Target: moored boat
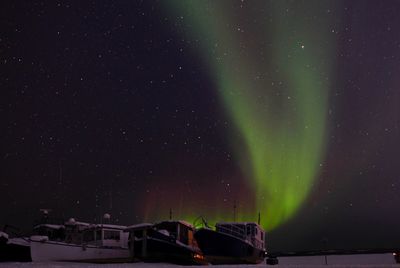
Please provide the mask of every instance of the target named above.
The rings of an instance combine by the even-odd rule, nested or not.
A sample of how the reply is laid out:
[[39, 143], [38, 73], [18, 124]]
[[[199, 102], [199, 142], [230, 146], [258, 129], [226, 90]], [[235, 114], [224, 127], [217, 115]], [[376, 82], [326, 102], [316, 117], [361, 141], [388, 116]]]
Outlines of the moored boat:
[[126, 226], [106, 224], [91, 224], [70, 220], [65, 225], [65, 239], [61, 241], [53, 240], [46, 236], [35, 235], [30, 238], [31, 242], [31, 251], [32, 261], [37, 261], [41, 262], [50, 261], [69, 261], [97, 263], [120, 262], [125, 262], [129, 260], [128, 240], [128, 234], [123, 232]]
[[265, 252], [265, 233], [261, 226], [252, 222], [234, 222], [230, 223], [216, 223], [216, 230], [206, 227], [198, 229], [194, 234], [200, 248], [204, 254], [207, 261], [213, 264], [256, 264], [260, 263], [264, 260]]
[[10, 238], [8, 234], [0, 231], [0, 262], [27, 262], [31, 261], [29, 242], [27, 238], [22, 237]]
[[129, 240], [129, 244], [131, 256], [134, 260], [139, 260], [147, 262], [167, 262], [176, 264], [187, 265], [205, 264], [207, 263], [194, 238], [194, 227], [190, 224], [184, 221], [174, 221], [165, 221], [155, 224], [141, 224], [130, 226], [125, 230], [130, 233]]

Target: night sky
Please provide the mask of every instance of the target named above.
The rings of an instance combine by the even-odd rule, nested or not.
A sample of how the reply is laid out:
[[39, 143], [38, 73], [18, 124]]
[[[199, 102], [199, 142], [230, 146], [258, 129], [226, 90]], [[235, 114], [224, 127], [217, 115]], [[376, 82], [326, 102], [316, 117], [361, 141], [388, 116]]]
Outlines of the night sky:
[[201, 214], [211, 222], [240, 220], [256, 222], [260, 211], [262, 224], [268, 232], [267, 247], [272, 250], [301, 250], [331, 248], [345, 249], [400, 248], [400, 1], [386, 1], [230, 1], [39, 1], [0, 1], [0, 118], [1, 128], [0, 151], [0, 225], [9, 224], [29, 229], [40, 216], [39, 209], [48, 207], [56, 216], [100, 223], [103, 213], [111, 213], [113, 223], [128, 224], [168, 219], [170, 208], [174, 218], [192, 221]]

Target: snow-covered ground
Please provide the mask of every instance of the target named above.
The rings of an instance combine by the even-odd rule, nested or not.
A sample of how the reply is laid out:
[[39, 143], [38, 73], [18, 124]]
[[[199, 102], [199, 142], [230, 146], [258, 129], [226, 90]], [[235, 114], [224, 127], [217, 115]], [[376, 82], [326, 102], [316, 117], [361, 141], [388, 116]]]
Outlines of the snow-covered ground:
[[[148, 263], [137, 263], [115, 264], [91, 264], [77, 263], [55, 262], [51, 262], [47, 263], [0, 263], [1, 268], [5, 267], [39, 268], [41, 267], [46, 268], [64, 268], [68, 267], [77, 268], [158, 268], [185, 267], [194, 267], [192, 266], [182, 266], [170, 264], [158, 263], [154, 264]], [[254, 265], [214, 265], [214, 267], [219, 268], [239, 268], [243, 267], [248, 268], [258, 268], [262, 267], [266, 268], [270, 268], [274, 267], [279, 268], [304, 268], [308, 267], [317, 268], [349, 268], [353, 267], [362, 268], [384, 268], [388, 267], [399, 268], [400, 264], [365, 264], [337, 265], [312, 265], [298, 264], [276, 265], [274, 266], [268, 265], [264, 264]], [[198, 267], [205, 267], [203, 266], [195, 266]]]
[[[266, 265], [265, 262], [258, 265], [215, 265], [216, 268], [238, 268], [242, 267], [249, 268], [258, 268], [262, 267], [267, 268], [283, 268], [281, 267], [302, 268], [308, 267], [315, 268], [323, 268], [334, 267], [347, 268], [351, 267], [368, 268], [377, 267], [381, 268], [388, 267], [393, 267], [400, 268], [400, 264], [396, 264], [392, 253], [385, 253], [381, 254], [365, 254], [343, 255], [335, 255], [321, 256], [306, 256], [284, 257], [278, 257], [279, 265]], [[189, 267], [163, 263], [135, 263], [113, 264], [91, 264], [83, 263], [61, 262], [35, 262], [33, 263], [0, 263], [0, 268], [7, 267], [38, 268], [42, 267], [63, 268], [71, 267], [74, 268], [151, 268], [156, 268]], [[205, 266], [197, 266], [201, 268]], [[326, 261], [328, 265], [325, 264]]]
[[[306, 265], [310, 266], [315, 267], [315, 265], [325, 265], [326, 262], [329, 265], [395, 265], [396, 263], [395, 259], [392, 253], [383, 253], [379, 254], [369, 254], [335, 255], [331, 255], [323, 256], [325, 255], [315, 256], [302, 256], [280, 257], [278, 259], [280, 265]], [[400, 264], [397, 265], [400, 267]]]

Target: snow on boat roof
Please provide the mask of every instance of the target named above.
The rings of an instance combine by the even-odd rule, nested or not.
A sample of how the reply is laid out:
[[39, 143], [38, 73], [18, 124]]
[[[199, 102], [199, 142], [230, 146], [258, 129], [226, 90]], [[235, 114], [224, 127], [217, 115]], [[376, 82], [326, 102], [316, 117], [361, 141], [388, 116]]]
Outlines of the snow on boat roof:
[[77, 221], [74, 219], [72, 218], [65, 222], [65, 225], [73, 225], [86, 226], [90, 226], [91, 224], [89, 223]]
[[215, 224], [217, 225], [215, 226], [222, 225], [255, 225], [261, 228], [262, 229], [260, 225], [254, 222], [219, 222]]
[[65, 225], [72, 225], [87, 226], [91, 226], [91, 225], [90, 223], [82, 222], [76, 222], [72, 223], [70, 222], [66, 222]]
[[169, 220], [165, 221], [162, 221], [155, 224], [158, 225], [164, 223], [179, 223], [183, 225], [187, 226], [191, 228], [194, 228], [193, 225], [183, 220]]
[[125, 230], [126, 232], [136, 230], [151, 228], [151, 227], [155, 225], [151, 223], [138, 223], [140, 224], [131, 225], [127, 227], [126, 228]]
[[5, 232], [0, 231], [0, 237], [3, 237], [7, 239], [8, 241], [9, 238], [8, 234], [4, 233]]
[[167, 223], [178, 223], [186, 226], [192, 228], [194, 228], [193, 225], [183, 220], [168, 220], [164, 221], [158, 222], [154, 224], [150, 223], [141, 223], [133, 225], [126, 227], [125, 231], [127, 232], [136, 230], [145, 229], [151, 228], [151, 227]]
[[50, 229], [61, 229], [66, 227], [64, 225], [50, 224], [40, 224], [38, 225], [37, 225], [33, 228], [36, 229], [42, 227], [46, 227]]
[[120, 225], [106, 224], [94, 224], [92, 225], [91, 226], [91, 227], [100, 228], [104, 228], [117, 229], [121, 230], [126, 229], [127, 226]]

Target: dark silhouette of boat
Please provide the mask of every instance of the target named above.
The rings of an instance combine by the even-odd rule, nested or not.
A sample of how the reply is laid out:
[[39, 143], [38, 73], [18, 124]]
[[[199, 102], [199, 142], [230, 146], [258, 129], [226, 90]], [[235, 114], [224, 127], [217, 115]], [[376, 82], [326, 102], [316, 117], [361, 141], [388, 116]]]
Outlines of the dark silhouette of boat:
[[0, 262], [27, 262], [31, 261], [29, 242], [27, 238], [20, 237], [14, 238], [9, 238], [8, 234], [4, 232], [0, 232]]
[[233, 222], [231, 223], [217, 223], [215, 231], [208, 227], [204, 227], [197, 230], [194, 235], [202, 252], [203, 252], [207, 261], [212, 264], [256, 264], [260, 263], [264, 260], [265, 252], [265, 233], [261, 226], [255, 223], [249, 222]]
[[[21, 233], [20, 229], [14, 226], [6, 224], [4, 227], [2, 232], [0, 232], [0, 262], [28, 262], [32, 260], [31, 256], [30, 241], [30, 235]], [[64, 226], [56, 224], [48, 224], [52, 221], [55, 221], [55, 219], [49, 217], [49, 209], [41, 209], [42, 214], [42, 218], [37, 222], [33, 228], [32, 235], [45, 235], [53, 239], [58, 239], [64, 237]]]
[[184, 221], [171, 221], [165, 221], [155, 224], [139, 224], [128, 227], [125, 231], [129, 232], [129, 246], [132, 259], [148, 262], [165, 262], [183, 265], [187, 265], [206, 264], [205, 258], [200, 250], [194, 237], [194, 227], [190, 224]]

